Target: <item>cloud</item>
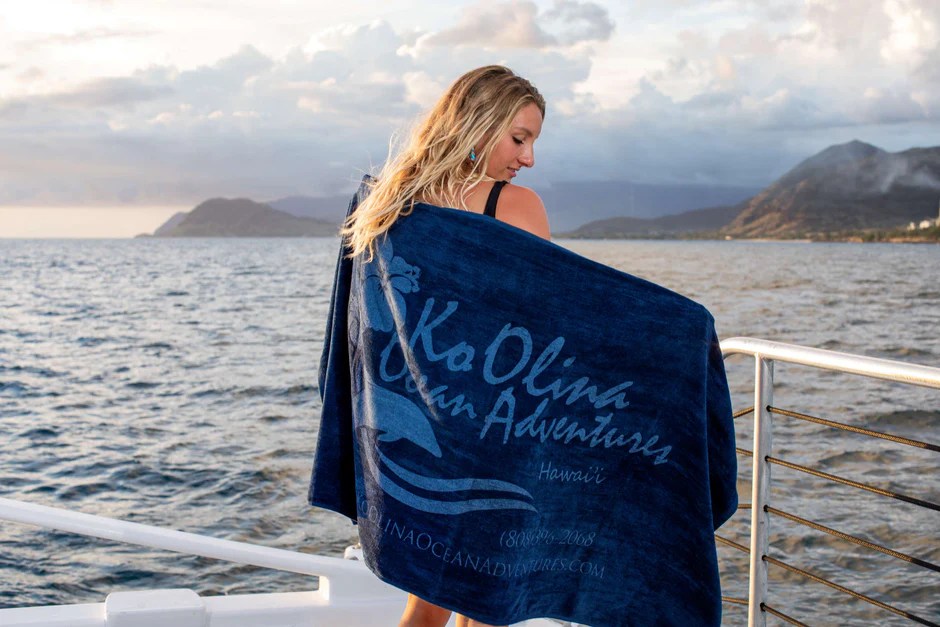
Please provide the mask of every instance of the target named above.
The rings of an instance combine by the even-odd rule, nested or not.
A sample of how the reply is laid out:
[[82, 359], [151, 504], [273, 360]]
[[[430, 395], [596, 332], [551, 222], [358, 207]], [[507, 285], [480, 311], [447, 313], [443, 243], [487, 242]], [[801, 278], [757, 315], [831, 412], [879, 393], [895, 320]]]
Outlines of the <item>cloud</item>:
[[16, 79], [21, 82], [26, 83], [42, 79], [45, 75], [44, 71], [37, 67], [32, 66], [17, 74]]
[[18, 124], [31, 119], [33, 124], [41, 124], [45, 121], [50, 127], [61, 129], [61, 116], [69, 116], [65, 111], [70, 110], [82, 115], [95, 109], [122, 108], [132, 107], [137, 104], [156, 100], [170, 96], [174, 92], [169, 86], [148, 84], [134, 77], [117, 77], [91, 80], [70, 90], [28, 97], [23, 97], [0, 100], [0, 120], [14, 118]]
[[[646, 73], [646, 79], [670, 98], [691, 104], [704, 103], [708, 94], [732, 91], [739, 94], [726, 113], [744, 114], [758, 128], [774, 127], [809, 128], [843, 124], [912, 123], [928, 119], [938, 119], [932, 89], [929, 85], [931, 46], [940, 45], [940, 5], [933, 0], [868, 0], [852, 3], [835, 0], [805, 0], [796, 12], [779, 21], [737, 17], [731, 21], [731, 12], [756, 14], [775, 5], [748, 0], [729, 0], [709, 7], [723, 7], [722, 18], [730, 20], [727, 29], [717, 29], [707, 23], [679, 31], [666, 61]], [[885, 96], [873, 97], [870, 87], [881, 93], [906, 94], [887, 101]]]
[[890, 32], [884, 39], [880, 48], [881, 56], [887, 60], [916, 65], [921, 62], [930, 49], [940, 41], [940, 7], [935, 2], [928, 5], [922, 5], [915, 0], [884, 0], [884, 12], [889, 20]]
[[744, 27], [727, 31], [720, 36], [717, 42], [717, 51], [727, 55], [732, 55], [736, 57], [757, 58], [765, 58], [775, 54], [780, 43], [764, 24], [752, 23]]
[[121, 107], [154, 100], [166, 97], [172, 94], [172, 89], [164, 85], [149, 85], [133, 77], [118, 77], [116, 78], [104, 78], [90, 81], [75, 89], [48, 96], [43, 99], [45, 103], [62, 107], [77, 108]]
[[438, 79], [433, 77], [425, 71], [415, 71], [407, 72], [402, 76], [406, 94], [405, 98], [407, 102], [423, 107], [432, 102], [442, 94], [446, 88], [446, 85]]
[[[297, 46], [277, 56], [252, 46], [232, 46], [231, 53], [194, 68], [155, 63], [121, 75], [87, 81], [49, 93], [22, 95], [0, 101], [0, 203], [69, 204], [131, 202], [154, 204], [194, 204], [211, 195], [242, 195], [265, 199], [292, 194], [323, 195], [351, 191], [360, 172], [385, 160], [390, 133], [405, 128], [460, 74], [476, 66], [502, 62], [532, 81], [546, 97], [549, 111], [537, 149], [539, 166], [520, 177], [522, 185], [543, 186], [559, 180], [629, 179], [648, 182], [703, 182], [757, 185], [768, 182], [814, 151], [858, 137], [893, 150], [940, 139], [940, 40], [931, 43], [928, 26], [917, 26], [916, 53], [882, 55], [883, 44], [902, 51], [903, 38], [890, 20], [849, 36], [883, 11], [881, 0], [864, 4], [860, 23], [836, 0], [806, 0], [793, 12], [772, 22], [765, 17], [794, 1], [725, 0], [719, 3], [680, 1], [657, 23], [654, 6], [645, 7], [650, 21], [642, 26], [613, 20], [612, 12], [596, 3], [559, 0], [548, 6], [523, 1], [472, 5], [453, 23], [435, 31], [401, 30], [386, 21], [335, 25], [297, 42]], [[605, 100], [605, 83], [591, 78], [598, 55], [626, 49], [629, 54], [606, 65], [628, 73], [614, 106]], [[898, 15], [915, 15], [926, 24], [940, 24], [928, 0], [892, 1]]]
[[888, 35], [888, 19], [882, 2], [849, 3], [838, 0], [809, 0], [804, 9], [804, 29], [813, 35], [812, 45], [821, 48], [830, 48], [836, 52], [845, 53], [856, 51], [872, 52], [874, 48], [873, 44], [882, 40]]
[[460, 74], [472, 67], [503, 61], [534, 82], [547, 97], [555, 124], [592, 106], [589, 98], [574, 95], [573, 86], [587, 77], [591, 68], [588, 52], [547, 50], [537, 56], [512, 47], [495, 52], [478, 47], [408, 49], [417, 39], [413, 33], [398, 34], [386, 21], [330, 28], [277, 59], [247, 45], [215, 62], [188, 70], [153, 64], [126, 76], [95, 79], [61, 91], [0, 101], [0, 161], [16, 161], [7, 185], [0, 187], [0, 203], [82, 204], [103, 202], [194, 203], [207, 196], [223, 194], [269, 198], [296, 193], [325, 194], [348, 191], [364, 170], [385, 160], [390, 133], [407, 127]]
[[863, 122], [877, 124], [887, 124], [927, 118], [929, 114], [922, 103], [916, 102], [911, 93], [904, 90], [896, 90], [874, 87], [870, 87], [864, 91], [863, 97], [859, 101], [858, 115]]
[[512, 2], [489, 5], [478, 5], [464, 12], [458, 26], [429, 35], [422, 43], [431, 46], [471, 45], [482, 46], [494, 46], [512, 48], [542, 48], [555, 43], [555, 38], [545, 31], [537, 22], [538, 9], [534, 2], [514, 0]]
[[477, 46], [495, 48], [531, 48], [538, 49], [556, 46], [571, 46], [582, 42], [607, 41], [614, 30], [614, 24], [605, 8], [592, 2], [580, 2], [576, 0], [556, 0], [550, 10], [540, 14], [535, 3], [527, 0], [513, 0], [499, 4], [483, 3], [475, 5], [465, 10], [457, 26], [429, 35], [420, 42], [426, 46]]
[[18, 48], [23, 52], [27, 52], [31, 49], [49, 46], [73, 45], [109, 39], [145, 38], [155, 35], [158, 31], [143, 29], [116, 29], [100, 27], [100, 28], [86, 29], [64, 34], [53, 34], [18, 43]]
[[249, 45], [211, 64], [183, 71], [171, 66], [149, 66], [128, 76], [94, 80], [63, 91], [0, 101], [0, 162], [12, 164], [0, 193], [0, 203], [80, 204], [102, 202], [196, 203], [206, 196], [224, 194], [272, 197], [294, 193], [328, 194], [349, 189], [361, 170], [384, 160], [388, 134], [418, 113], [415, 82], [426, 75], [432, 82], [445, 83], [440, 73], [422, 74], [411, 57], [396, 55], [402, 42], [386, 23], [376, 23], [327, 35], [312, 53], [297, 48], [281, 59], [270, 58]]
[[581, 42], [602, 41], [607, 41], [614, 31], [614, 23], [606, 9], [597, 4], [590, 2], [579, 2], [575, 0], [556, 0], [554, 7], [545, 13], [545, 21], [549, 26], [549, 30], [554, 31], [557, 42], [562, 45], [573, 45]]

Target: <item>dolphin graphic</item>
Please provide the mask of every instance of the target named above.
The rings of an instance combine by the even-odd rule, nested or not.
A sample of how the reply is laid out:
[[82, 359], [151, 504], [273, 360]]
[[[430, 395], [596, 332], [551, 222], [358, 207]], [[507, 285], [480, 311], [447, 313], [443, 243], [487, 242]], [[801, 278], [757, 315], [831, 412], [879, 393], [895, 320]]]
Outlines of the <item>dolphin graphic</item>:
[[439, 458], [443, 456], [428, 419], [422, 410], [415, 404], [403, 396], [385, 389], [369, 381], [362, 393], [372, 400], [368, 404], [376, 408], [370, 426], [383, 433], [377, 439], [384, 442], [392, 442], [404, 438]]
[[[538, 511], [529, 501], [533, 496], [520, 486], [502, 480], [468, 477], [459, 478], [429, 477], [410, 471], [394, 462], [376, 447], [368, 447], [363, 453], [362, 457], [381, 490], [391, 497], [417, 510], [435, 514], [454, 515], [470, 512], [509, 509]], [[386, 389], [367, 379], [362, 392], [364, 398], [356, 396], [374, 409], [366, 414], [363, 427], [378, 430], [377, 441], [392, 442], [402, 439], [408, 440], [438, 458], [442, 458], [442, 452], [432, 429], [431, 423], [421, 408], [404, 396]], [[481, 491], [501, 493], [482, 498], [468, 498], [461, 500], [446, 498], [433, 498], [464, 491]], [[381, 469], [379, 460], [399, 480], [408, 486], [420, 489], [429, 494], [421, 497], [398, 483]]]

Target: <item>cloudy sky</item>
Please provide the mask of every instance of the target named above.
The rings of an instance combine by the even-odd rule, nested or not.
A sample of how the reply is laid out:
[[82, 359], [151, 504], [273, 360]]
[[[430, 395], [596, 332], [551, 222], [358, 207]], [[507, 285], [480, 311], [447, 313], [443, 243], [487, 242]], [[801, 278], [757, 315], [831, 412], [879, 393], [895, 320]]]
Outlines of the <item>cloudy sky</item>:
[[172, 210], [188, 208], [210, 196], [247, 196], [263, 201], [294, 194], [327, 195], [352, 191], [361, 173], [385, 160], [390, 133], [407, 126], [463, 71], [488, 63], [504, 63], [533, 81], [548, 99], [546, 122], [536, 147], [537, 165], [517, 182], [541, 188], [564, 180], [619, 180], [763, 185], [825, 146], [857, 138], [891, 150], [940, 144], [940, 0], [697, 0], [430, 2], [283, 0], [37, 0], [0, 4], [0, 235], [128, 235], [156, 227]]

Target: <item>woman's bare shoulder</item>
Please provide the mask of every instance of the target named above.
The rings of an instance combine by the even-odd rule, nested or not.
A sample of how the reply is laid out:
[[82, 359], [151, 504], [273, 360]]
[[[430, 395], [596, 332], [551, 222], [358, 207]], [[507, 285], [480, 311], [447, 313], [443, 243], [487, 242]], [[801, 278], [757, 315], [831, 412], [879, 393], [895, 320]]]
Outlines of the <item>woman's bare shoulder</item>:
[[550, 232], [546, 209], [541, 199], [536, 192], [526, 187], [510, 184], [503, 189], [499, 200], [499, 208], [496, 218], [545, 239], [550, 239]]

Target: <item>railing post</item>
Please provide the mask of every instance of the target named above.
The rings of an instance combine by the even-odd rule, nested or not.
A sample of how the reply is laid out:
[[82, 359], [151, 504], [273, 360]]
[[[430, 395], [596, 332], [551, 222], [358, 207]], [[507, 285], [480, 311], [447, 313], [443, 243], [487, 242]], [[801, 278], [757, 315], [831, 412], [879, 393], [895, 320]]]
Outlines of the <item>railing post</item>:
[[767, 563], [762, 558], [768, 552], [769, 529], [769, 515], [765, 508], [769, 501], [770, 491], [770, 464], [765, 459], [772, 451], [772, 417], [767, 408], [773, 403], [773, 360], [764, 358], [759, 354], [755, 354], [754, 420], [752, 471], [751, 518], [748, 627], [764, 627], [766, 623], [766, 616], [762, 608], [767, 592]]

